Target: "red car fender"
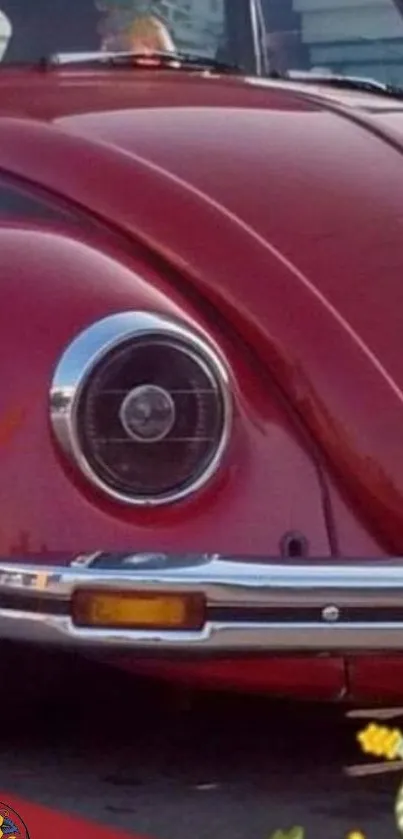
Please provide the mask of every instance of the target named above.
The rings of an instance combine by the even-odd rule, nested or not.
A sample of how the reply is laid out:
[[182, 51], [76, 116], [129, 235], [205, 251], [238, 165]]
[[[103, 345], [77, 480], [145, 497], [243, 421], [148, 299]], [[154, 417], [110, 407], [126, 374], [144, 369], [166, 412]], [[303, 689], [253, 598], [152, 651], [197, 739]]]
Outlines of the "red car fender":
[[[171, 291], [150, 264], [133, 257], [130, 264], [99, 248], [57, 231], [7, 227], [0, 228], [0, 256], [3, 302], [0, 312], [0, 343], [2, 359], [2, 387], [0, 391], [0, 553], [28, 555], [43, 552], [80, 552], [98, 550], [142, 550], [232, 552], [279, 555], [282, 537], [290, 530], [305, 533], [312, 555], [329, 556], [329, 543], [323, 511], [322, 490], [315, 461], [280, 400], [240, 348], [195, 312], [191, 305]], [[129, 509], [98, 495], [60, 456], [49, 426], [49, 390], [55, 365], [64, 349], [80, 330], [106, 315], [130, 309], [154, 310], [177, 316], [214, 336], [228, 360], [237, 407], [230, 448], [220, 473], [207, 489], [188, 501], [156, 510]]]
[[[377, 359], [310, 282], [289, 260], [238, 218], [188, 184], [138, 157], [123, 155], [117, 150], [61, 131], [45, 125], [10, 119], [2, 121], [0, 136], [0, 161], [12, 172], [31, 179], [109, 220], [170, 263], [222, 313], [242, 338], [254, 347], [320, 446], [349, 493], [354, 504], [394, 550], [398, 551], [403, 543], [403, 470], [401, 440], [403, 395]], [[382, 406], [383, 421], [380, 425], [373, 405]], [[264, 278], [270, 275], [270, 296]], [[250, 275], [261, 280], [247, 283]], [[132, 183], [135, 197], [126, 185]]]

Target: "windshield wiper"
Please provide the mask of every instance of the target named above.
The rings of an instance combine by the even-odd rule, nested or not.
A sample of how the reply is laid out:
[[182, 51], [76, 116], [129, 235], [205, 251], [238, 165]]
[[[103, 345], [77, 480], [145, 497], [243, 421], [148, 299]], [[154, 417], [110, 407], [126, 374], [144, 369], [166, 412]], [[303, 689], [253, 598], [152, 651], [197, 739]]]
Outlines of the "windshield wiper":
[[403, 88], [398, 86], [387, 84], [376, 80], [376, 79], [339, 74], [304, 71], [289, 71], [280, 77], [282, 81], [294, 81], [311, 84], [317, 84], [342, 89], [375, 94], [388, 97], [403, 99]]
[[94, 51], [95, 52], [57, 53], [41, 59], [40, 64], [44, 69], [48, 69], [79, 65], [99, 65], [109, 67], [142, 69], [146, 68], [184, 70], [206, 70], [218, 73], [235, 74], [243, 72], [241, 67], [212, 58], [201, 55], [188, 53], [180, 51], [155, 51], [149, 52], [127, 51], [118, 52]]

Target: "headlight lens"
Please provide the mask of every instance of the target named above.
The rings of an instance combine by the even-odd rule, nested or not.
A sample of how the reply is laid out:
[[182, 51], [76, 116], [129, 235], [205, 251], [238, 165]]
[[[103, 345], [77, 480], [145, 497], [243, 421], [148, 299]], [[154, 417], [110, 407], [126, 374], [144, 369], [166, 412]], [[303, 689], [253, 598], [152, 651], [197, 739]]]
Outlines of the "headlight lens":
[[51, 418], [56, 437], [63, 449], [93, 483], [110, 496], [127, 504], [138, 505], [171, 503], [200, 489], [218, 469], [228, 441], [231, 419], [231, 401], [225, 368], [217, 355], [200, 336], [174, 320], [145, 312], [133, 312], [107, 318], [90, 327], [69, 346], [57, 369], [51, 391]]

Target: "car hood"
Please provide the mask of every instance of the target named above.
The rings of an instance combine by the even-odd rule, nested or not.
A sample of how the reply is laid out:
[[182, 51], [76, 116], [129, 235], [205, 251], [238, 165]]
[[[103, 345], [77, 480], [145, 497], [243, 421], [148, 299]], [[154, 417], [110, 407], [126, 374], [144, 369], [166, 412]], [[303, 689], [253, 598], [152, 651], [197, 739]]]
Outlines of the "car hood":
[[[302, 85], [250, 80], [195, 80], [163, 83], [144, 79], [132, 95], [132, 106], [112, 104], [103, 90], [105, 107], [67, 109], [65, 99], [60, 113], [46, 113], [46, 120], [3, 118], [0, 128], [0, 162], [18, 174], [29, 177], [91, 209], [156, 250], [216, 306], [261, 355], [356, 500], [399, 551], [403, 546], [403, 153], [403, 104], [377, 96], [356, 96]], [[392, 113], [396, 126], [388, 125]]]

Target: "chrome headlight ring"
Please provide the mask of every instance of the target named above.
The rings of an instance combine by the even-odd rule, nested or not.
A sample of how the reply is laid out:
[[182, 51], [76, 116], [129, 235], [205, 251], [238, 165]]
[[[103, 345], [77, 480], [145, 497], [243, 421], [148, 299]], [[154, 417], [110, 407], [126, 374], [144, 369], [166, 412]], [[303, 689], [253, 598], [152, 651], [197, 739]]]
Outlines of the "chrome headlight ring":
[[65, 350], [56, 368], [50, 390], [50, 417], [54, 436], [63, 453], [88, 481], [106, 496], [126, 506], [143, 507], [168, 505], [191, 496], [203, 488], [215, 475], [221, 464], [230, 439], [233, 411], [232, 397], [226, 365], [206, 339], [179, 320], [153, 312], [132, 311], [112, 315], [96, 322], [79, 334]]

